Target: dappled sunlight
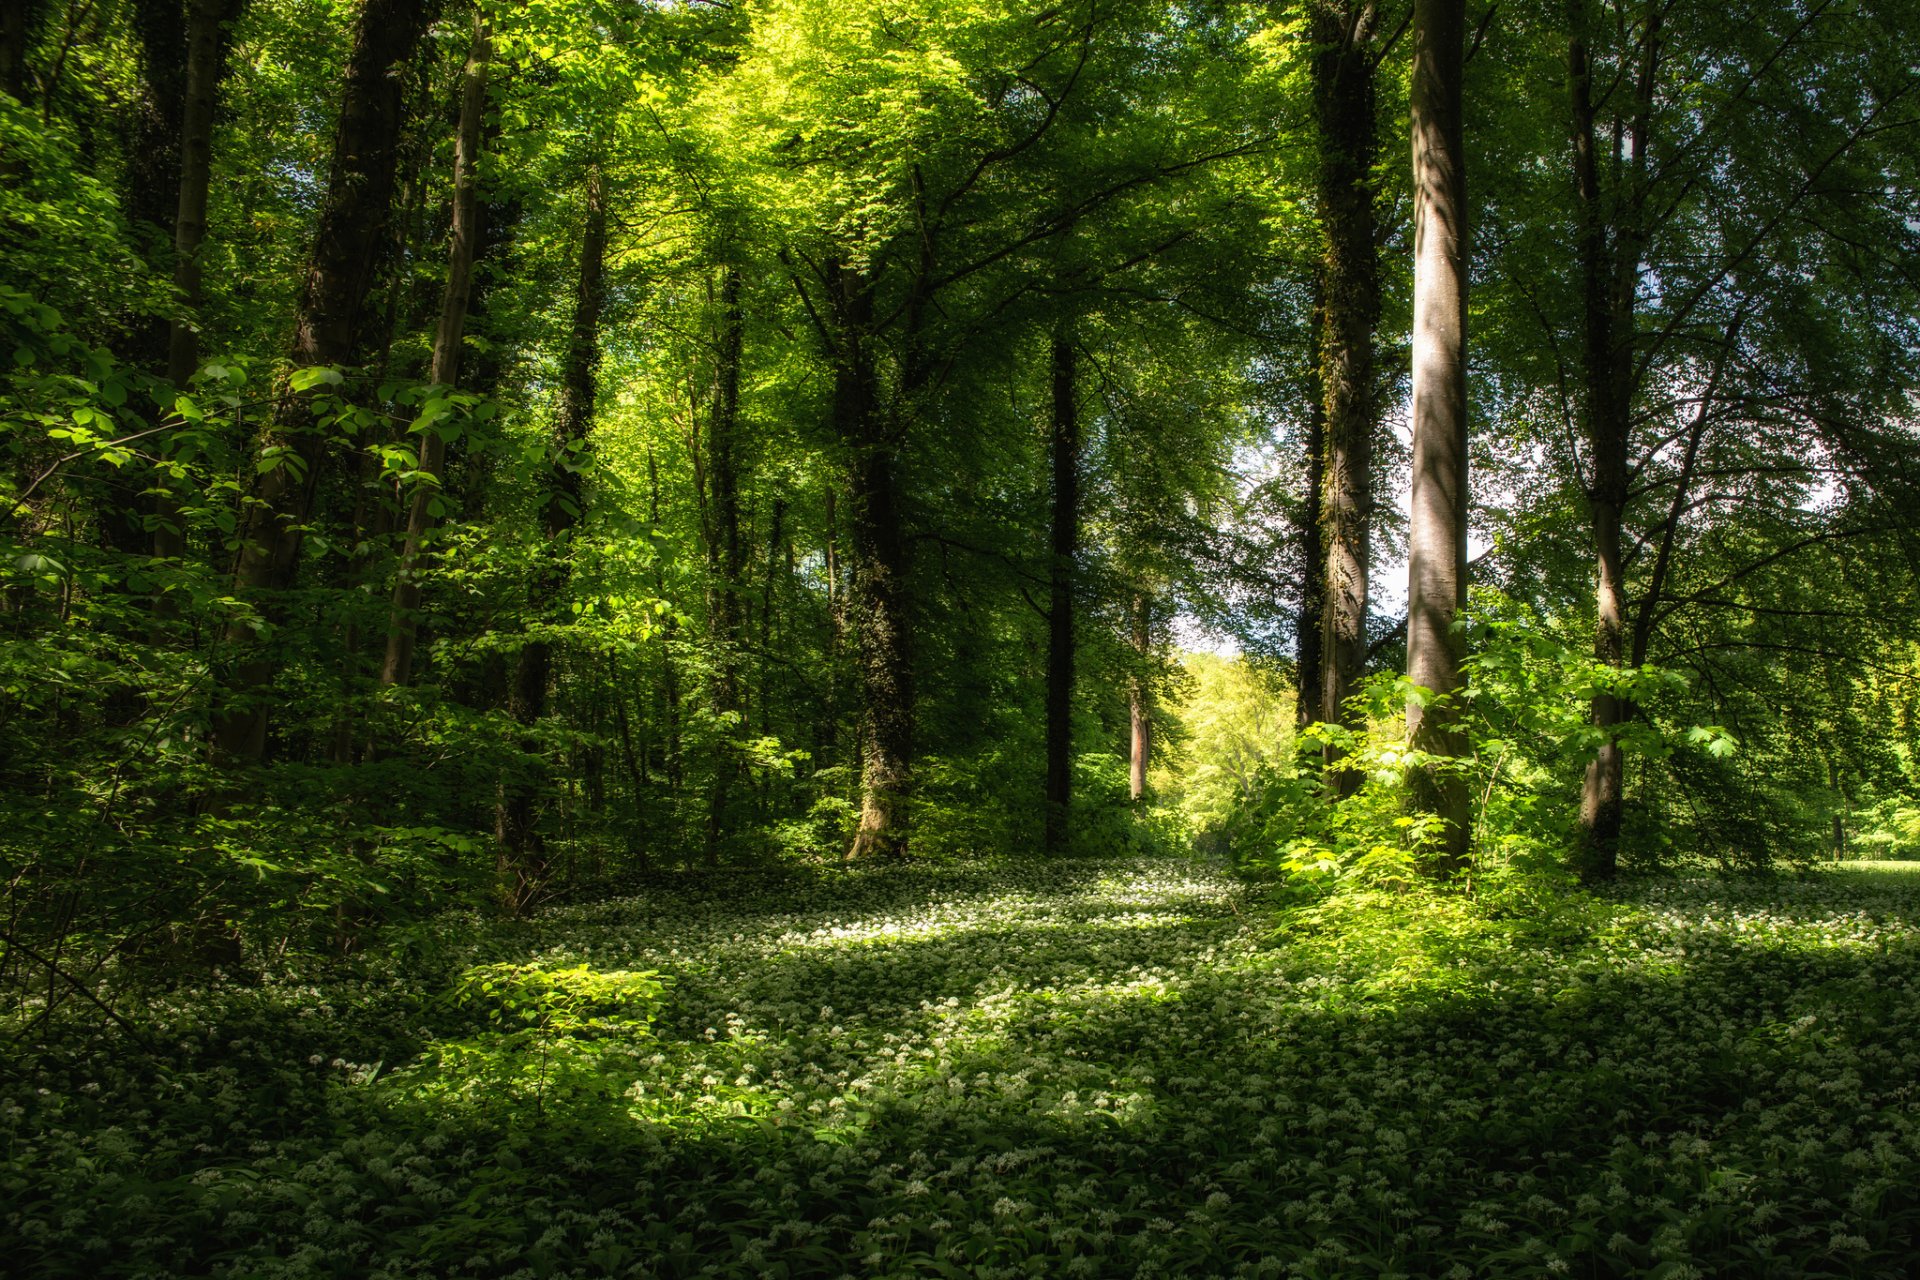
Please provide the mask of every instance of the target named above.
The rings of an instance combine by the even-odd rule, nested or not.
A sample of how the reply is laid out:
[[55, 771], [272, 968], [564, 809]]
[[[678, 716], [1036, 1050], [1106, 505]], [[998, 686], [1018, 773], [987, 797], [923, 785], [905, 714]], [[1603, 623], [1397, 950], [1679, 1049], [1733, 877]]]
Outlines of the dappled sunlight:
[[[837, 1274], [850, 1258], [871, 1274], [1463, 1275], [1461, 1258], [1498, 1275], [1703, 1273], [1799, 1275], [1808, 1256], [1860, 1274], [1885, 1273], [1920, 1223], [1920, 1123], [1905, 1102], [1920, 1085], [1920, 931], [1909, 925], [1915, 894], [1863, 876], [1648, 883], [1610, 900], [1573, 896], [1531, 919], [1499, 919], [1461, 895], [1360, 895], [1274, 916], [1235, 881], [1190, 861], [1018, 866], [943, 894], [937, 870], [848, 883], [842, 913], [788, 890], [729, 901], [657, 893], [632, 912], [566, 910], [480, 934], [435, 991], [386, 1018], [381, 1001], [421, 974], [349, 988], [282, 989], [266, 1003], [180, 1005], [201, 1026], [177, 1067], [235, 1110], [230, 1138], [212, 1140], [171, 1102], [133, 1123], [139, 1148], [97, 1139], [52, 1156], [93, 1214], [130, 1216], [156, 1237], [173, 1230], [90, 1169], [178, 1169], [201, 1247], [248, 1249], [250, 1275], [301, 1274], [302, 1248], [342, 1250], [367, 1272], [509, 1273], [548, 1256], [556, 1273], [600, 1275], [580, 1258], [617, 1256], [653, 1275]], [[384, 1026], [387, 1039], [331, 1060], [277, 1057], [353, 1027]], [[265, 1253], [245, 1223], [281, 1219], [303, 1205], [313, 1236]], [[530, 1235], [451, 1208], [498, 1202], [551, 1227]], [[78, 1094], [7, 1115], [16, 1128], [95, 1104]], [[262, 1082], [284, 1078], [287, 1103], [259, 1113]], [[102, 1067], [105, 1096], [131, 1097], [140, 1086]]]

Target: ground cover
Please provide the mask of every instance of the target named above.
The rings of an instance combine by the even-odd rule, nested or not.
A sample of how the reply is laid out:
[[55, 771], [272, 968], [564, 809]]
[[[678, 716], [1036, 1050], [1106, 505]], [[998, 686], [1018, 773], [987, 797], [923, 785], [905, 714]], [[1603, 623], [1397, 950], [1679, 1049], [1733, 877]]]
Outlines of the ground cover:
[[959, 870], [904, 868], [804, 880], [728, 878], [481, 927], [464, 920], [351, 974], [152, 995], [134, 1019], [143, 1037], [62, 1029], [41, 1052], [11, 1054], [0, 1115], [0, 1231], [15, 1275], [292, 1276], [908, 1275], [1901, 1276], [1912, 1274], [1920, 1209], [1920, 876], [1876, 869], [1761, 881], [1649, 881], [1614, 903], [1563, 904], [1511, 920], [1463, 903], [1403, 897], [1276, 912], [1257, 891], [1200, 862], [1134, 861]]

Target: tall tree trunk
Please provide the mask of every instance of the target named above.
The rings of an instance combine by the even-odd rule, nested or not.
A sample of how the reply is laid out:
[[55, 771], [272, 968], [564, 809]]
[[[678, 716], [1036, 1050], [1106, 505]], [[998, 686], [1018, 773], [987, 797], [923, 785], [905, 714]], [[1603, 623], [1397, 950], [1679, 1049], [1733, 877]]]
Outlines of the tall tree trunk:
[[[1324, 522], [1326, 551], [1319, 719], [1353, 726], [1356, 713], [1347, 705], [1366, 662], [1375, 415], [1373, 343], [1380, 309], [1372, 171], [1376, 148], [1373, 38], [1377, 11], [1370, 2], [1350, 11], [1344, 0], [1317, 0], [1314, 12], [1314, 97], [1320, 144], [1318, 191], [1324, 235], [1319, 376], [1325, 401], [1326, 445]], [[1358, 786], [1358, 774], [1343, 770], [1336, 783], [1344, 794]]]
[[[347, 66], [331, 169], [296, 321], [289, 361], [295, 370], [346, 363], [353, 354], [356, 320], [368, 290], [377, 244], [390, 210], [396, 154], [402, 132], [405, 74], [426, 22], [423, 0], [367, 0], [361, 9]], [[273, 597], [291, 585], [298, 564], [304, 524], [327, 457], [326, 441], [304, 398], [284, 387], [261, 439], [261, 464], [242, 512], [233, 582], [237, 595], [270, 616], [278, 611]], [[256, 762], [264, 755], [269, 711], [262, 699], [275, 667], [246, 623], [238, 620], [226, 630], [227, 645], [237, 656], [214, 727], [216, 747], [231, 761]]]
[[830, 484], [825, 490], [824, 507], [826, 534], [824, 553], [828, 598], [827, 666], [822, 723], [817, 735], [821, 749], [820, 757], [823, 764], [839, 744], [840, 686], [840, 664], [844, 646], [846, 624], [844, 592], [842, 586], [836, 491]]
[[[547, 541], [544, 565], [536, 570], [529, 594], [529, 616], [536, 624], [549, 622], [571, 574], [572, 537], [584, 513], [584, 464], [597, 398], [608, 216], [602, 171], [596, 165], [588, 170], [585, 187], [585, 215], [575, 299], [552, 434], [553, 461], [541, 518]], [[545, 852], [537, 821], [538, 786], [528, 780], [502, 786], [496, 818], [496, 832], [501, 850], [502, 884], [510, 906], [517, 910], [530, 905], [545, 878]], [[540, 744], [531, 731], [546, 712], [553, 665], [553, 648], [546, 639], [528, 639], [519, 651], [509, 692], [508, 713], [525, 732], [519, 747], [529, 757], [538, 755]]]
[[[491, 46], [490, 24], [482, 11], [476, 9], [472, 40], [463, 76], [459, 122], [456, 136], [449, 261], [432, 351], [430, 379], [434, 385], [452, 388], [459, 384], [461, 359], [479, 234], [480, 214], [477, 173], [485, 117]], [[442, 501], [440, 481], [445, 469], [445, 440], [431, 427], [421, 436], [419, 466], [424, 479], [417, 481], [409, 509], [406, 533], [393, 591], [387, 644], [380, 679], [382, 686], [409, 684], [417, 638], [425, 544], [433, 526], [436, 504]]]
[[24, 106], [27, 94], [27, 59], [37, 37], [46, 7], [46, 0], [9, 0], [0, 6], [0, 88]]
[[[141, 253], [155, 273], [167, 270], [181, 188], [181, 147], [188, 61], [187, 25], [180, 0], [134, 0], [127, 11], [135, 41], [139, 73], [123, 117], [125, 161], [121, 171], [122, 207]], [[125, 556], [145, 556], [153, 549], [145, 515], [150, 505], [141, 493], [155, 478], [143, 468], [129, 467], [106, 472], [99, 479], [97, 506], [101, 533], [112, 548]], [[116, 354], [128, 364], [159, 375], [168, 364], [169, 324], [161, 315], [134, 312], [112, 342]]]
[[[124, 203], [129, 222], [158, 259], [176, 237], [175, 223], [181, 187], [183, 120], [189, 89], [190, 30], [197, 14], [183, 11], [182, 0], [135, 0], [130, 9], [131, 24], [137, 40], [141, 73], [128, 118]], [[144, 317], [125, 354], [150, 369], [162, 366], [167, 359], [168, 325], [158, 317]]]
[[[1645, 146], [1658, 53], [1659, 11], [1649, 7], [1643, 38], [1633, 120], [1625, 126], [1629, 151], [1624, 186], [1610, 203], [1602, 195], [1590, 54], [1585, 35], [1590, 16], [1583, 0], [1569, 5], [1568, 85], [1572, 109], [1573, 168], [1580, 220], [1579, 253], [1583, 300], [1582, 348], [1584, 380], [1582, 406], [1592, 474], [1587, 493], [1596, 554], [1596, 607], [1595, 656], [1600, 663], [1619, 670], [1627, 652], [1627, 613], [1622, 532], [1629, 490], [1635, 308], [1643, 241], [1641, 229]], [[1583, 778], [1581, 871], [1588, 879], [1607, 880], [1616, 873], [1624, 806], [1624, 758], [1615, 731], [1633, 713], [1628, 701], [1604, 689], [1593, 696], [1589, 716], [1604, 737]], [[1611, 243], [1608, 230], [1610, 204], [1614, 222]]]
[[907, 854], [914, 714], [906, 593], [906, 546], [901, 527], [894, 443], [879, 398], [872, 340], [872, 285], [860, 274], [834, 263], [826, 274], [836, 330], [834, 420], [851, 457], [849, 500], [853, 560], [848, 591], [864, 720], [861, 811], [849, 858]]
[[[176, 390], [186, 390], [200, 362], [196, 312], [202, 303], [203, 276], [199, 255], [206, 236], [212, 153], [212, 128], [219, 84], [225, 69], [219, 25], [240, 7], [233, 0], [189, 0], [187, 14], [185, 87], [179, 144], [179, 180], [173, 224], [174, 236], [173, 280], [180, 308], [170, 322], [167, 340], [167, 379]], [[156, 500], [152, 553], [162, 559], [183, 557], [187, 550], [176, 499], [163, 476]]]
[[1045, 850], [1050, 853], [1061, 853], [1067, 846], [1071, 808], [1072, 706], [1075, 660], [1074, 614], [1076, 565], [1079, 548], [1079, 493], [1080, 437], [1077, 407], [1077, 355], [1070, 336], [1064, 331], [1054, 336], [1051, 347], [1052, 409], [1050, 435], [1052, 486], [1049, 631], [1046, 695], [1046, 779]]
[[1431, 705], [1410, 700], [1407, 715], [1410, 744], [1442, 761], [1413, 771], [1413, 808], [1438, 823], [1433, 844], [1439, 873], [1450, 876], [1465, 867], [1470, 838], [1468, 793], [1463, 776], [1444, 762], [1467, 754], [1459, 709], [1450, 697], [1460, 686], [1460, 653], [1452, 625], [1465, 601], [1468, 483], [1466, 371], [1467, 217], [1462, 119], [1464, 0], [1415, 0], [1411, 127], [1415, 242], [1414, 313], [1412, 347], [1412, 506], [1409, 545], [1408, 676], [1413, 683], [1444, 699]]
[[[357, 751], [371, 749], [373, 744], [356, 740], [361, 706], [357, 695], [368, 679], [377, 679], [378, 663], [369, 664], [363, 641], [370, 632], [384, 635], [385, 619], [375, 622], [373, 600], [383, 579], [400, 498], [399, 485], [385, 471], [384, 459], [378, 448], [359, 448], [352, 487], [353, 503], [347, 530], [344, 582], [356, 606], [346, 613], [336, 656], [339, 684], [328, 760], [337, 764], [351, 764]], [[356, 337], [356, 358], [364, 363], [376, 348], [370, 383], [379, 388], [388, 383], [396, 337], [430, 322], [411, 265], [421, 259], [429, 237], [427, 196], [437, 122], [429, 122], [430, 80], [422, 59], [416, 60], [404, 115], [410, 126], [400, 149], [394, 215], [390, 218], [381, 263], [387, 282], [377, 325]], [[392, 417], [377, 426], [379, 445], [398, 445], [406, 435]]]
[[[670, 611], [661, 630], [662, 708], [666, 728], [662, 764], [670, 794], [677, 794], [681, 787], [682, 775], [681, 757], [679, 673], [672, 649], [678, 626], [675, 617]], [[650, 502], [650, 533], [655, 539], [655, 596], [663, 601], [667, 596], [665, 570], [658, 552], [661, 489], [656, 455], [649, 445], [647, 452]]]
[[714, 779], [709, 798], [703, 853], [708, 866], [718, 865], [721, 844], [726, 836], [728, 805], [742, 764], [737, 735], [743, 731], [739, 665], [741, 614], [739, 591], [744, 564], [740, 525], [737, 442], [739, 386], [743, 353], [742, 280], [738, 267], [727, 268], [720, 295], [720, 329], [712, 407], [709, 416], [706, 469], [713, 526], [707, 549], [709, 575], [716, 579], [710, 612], [716, 662], [711, 692], [713, 712], [720, 726]]
[[[783, 567], [789, 577], [793, 568], [793, 550], [785, 531], [787, 504], [784, 498], [775, 497], [772, 501], [764, 574], [762, 584], [757, 673], [759, 732], [762, 739], [772, 739], [774, 705], [773, 662], [778, 600], [777, 582]], [[773, 782], [773, 770], [764, 771], [756, 791], [756, 820], [762, 824], [766, 821]]]
[[1318, 719], [1324, 681], [1324, 631], [1326, 602], [1326, 546], [1324, 532], [1326, 445], [1326, 418], [1324, 388], [1321, 378], [1323, 314], [1323, 282], [1316, 271], [1308, 339], [1308, 357], [1311, 397], [1308, 404], [1303, 449], [1304, 484], [1299, 515], [1295, 523], [1301, 558], [1300, 595], [1296, 626], [1296, 728], [1303, 728]]
[[1151, 717], [1150, 684], [1146, 674], [1147, 662], [1151, 652], [1151, 607], [1145, 592], [1137, 592], [1131, 603], [1131, 643], [1135, 651], [1136, 671], [1129, 683], [1130, 754], [1130, 799], [1137, 804], [1145, 798], [1151, 754]]

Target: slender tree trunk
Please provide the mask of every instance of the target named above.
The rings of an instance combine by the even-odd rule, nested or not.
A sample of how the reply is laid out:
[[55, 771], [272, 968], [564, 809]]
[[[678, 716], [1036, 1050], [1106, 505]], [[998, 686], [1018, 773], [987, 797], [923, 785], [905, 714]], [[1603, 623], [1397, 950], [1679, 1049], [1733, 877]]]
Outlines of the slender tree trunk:
[[[549, 622], [571, 574], [571, 539], [585, 510], [584, 466], [597, 397], [608, 215], [603, 178], [597, 165], [588, 171], [585, 188], [585, 215], [575, 300], [552, 435], [553, 463], [541, 519], [547, 539], [546, 563], [536, 571], [529, 595], [529, 616], [536, 624]], [[496, 820], [503, 888], [515, 910], [529, 906], [545, 878], [545, 851], [537, 820], [538, 787], [529, 780], [502, 787]], [[534, 637], [521, 646], [509, 692], [508, 713], [526, 732], [519, 745], [524, 755], [537, 756], [541, 746], [531, 731], [546, 714], [554, 651], [547, 640]]]
[[[371, 602], [384, 575], [383, 562], [391, 541], [400, 494], [377, 449], [360, 448], [357, 454], [344, 577], [356, 607], [348, 612], [341, 630], [337, 656], [339, 692], [328, 759], [335, 764], [351, 764], [358, 749], [370, 750], [373, 744], [356, 740], [360, 707], [356, 696], [369, 676], [377, 679], [377, 666], [370, 667], [363, 652], [365, 636], [383, 624], [373, 623]], [[370, 384], [380, 388], [388, 382], [396, 336], [428, 322], [410, 265], [419, 259], [428, 237], [426, 208], [435, 129], [426, 120], [429, 88], [424, 59], [416, 59], [405, 115], [411, 127], [400, 151], [395, 207], [383, 248], [382, 269], [386, 277], [385, 296], [377, 328], [356, 338], [357, 358], [364, 361], [377, 346]], [[377, 426], [380, 444], [398, 444], [404, 435], [391, 418]]]
[[1054, 337], [1051, 348], [1052, 411], [1050, 437], [1052, 487], [1049, 631], [1046, 696], [1046, 785], [1045, 848], [1048, 853], [1063, 853], [1068, 842], [1071, 807], [1072, 711], [1075, 659], [1074, 609], [1079, 535], [1080, 436], [1077, 407], [1077, 356], [1070, 336], [1063, 331]]
[[24, 106], [27, 96], [27, 58], [37, 37], [46, 6], [46, 0], [7, 0], [0, 8], [0, 88]]
[[[141, 75], [129, 111], [124, 179], [126, 213], [136, 232], [151, 250], [157, 267], [177, 235], [175, 223], [181, 189], [185, 108], [189, 90], [190, 31], [197, 16], [179, 0], [133, 0], [128, 13], [138, 46]], [[122, 353], [145, 367], [158, 368], [167, 362], [169, 325], [157, 317], [143, 317]]]
[[[202, 301], [203, 275], [199, 255], [206, 236], [212, 155], [212, 129], [219, 84], [225, 70], [219, 29], [221, 22], [239, 7], [230, 0], [188, 0], [186, 40], [186, 78], [179, 145], [179, 180], [174, 221], [173, 281], [181, 309], [170, 321], [167, 339], [167, 379], [176, 390], [185, 391], [199, 365], [197, 311]], [[177, 502], [164, 475], [155, 501], [154, 556], [163, 559], [183, 557], [187, 550]]]
[[849, 595], [864, 720], [861, 811], [849, 859], [879, 855], [899, 857], [907, 855], [914, 714], [906, 597], [906, 546], [901, 528], [894, 444], [880, 403], [871, 342], [872, 300], [870, 281], [836, 263], [829, 271], [828, 291], [836, 322], [836, 376], [833, 413], [839, 434], [851, 453], [850, 518], [853, 558]]
[[[345, 363], [353, 353], [356, 319], [369, 286], [376, 245], [390, 209], [396, 154], [401, 135], [405, 73], [425, 26], [422, 0], [367, 0], [361, 10], [346, 73], [331, 170], [295, 326], [289, 361], [296, 370]], [[237, 595], [270, 615], [277, 612], [272, 597], [291, 585], [298, 563], [304, 525], [326, 458], [326, 441], [302, 397], [284, 387], [261, 439], [261, 464], [242, 512], [233, 582]], [[228, 627], [226, 643], [237, 656], [213, 730], [217, 747], [230, 761], [257, 762], [264, 754], [268, 723], [264, 694], [275, 666], [244, 621]]]
[[[636, 750], [627, 701], [615, 659], [609, 654], [608, 664], [609, 686], [624, 762], [633, 791], [633, 803], [636, 808], [644, 804], [650, 790], [645, 743]], [[629, 853], [634, 855], [639, 869], [644, 872], [650, 868], [645, 842], [634, 842], [629, 835]]]
[[[772, 502], [764, 575], [762, 585], [759, 639], [758, 692], [759, 732], [763, 739], [772, 739], [774, 699], [772, 656], [774, 652], [778, 595], [776, 586], [783, 562], [790, 576], [792, 569], [792, 547], [786, 542], [785, 525], [787, 505], [783, 498], [775, 497]], [[764, 772], [756, 790], [756, 820], [762, 824], [766, 821], [773, 782], [773, 771]]]
[[740, 525], [737, 445], [739, 386], [743, 353], [742, 281], [738, 267], [727, 268], [720, 295], [720, 332], [713, 401], [709, 417], [706, 469], [713, 526], [707, 547], [709, 573], [716, 580], [710, 611], [715, 660], [711, 707], [720, 725], [714, 781], [709, 798], [703, 853], [708, 866], [716, 866], [727, 831], [728, 806], [741, 766], [737, 735], [743, 731], [739, 666], [741, 615], [739, 592], [744, 563]]
[[[1326, 445], [1324, 526], [1326, 562], [1319, 719], [1353, 726], [1356, 716], [1348, 704], [1366, 662], [1375, 420], [1373, 343], [1380, 309], [1372, 170], [1376, 152], [1373, 36], [1377, 10], [1368, 2], [1350, 12], [1346, 3], [1318, 0], [1314, 13], [1314, 96], [1320, 143], [1318, 190], [1325, 239], [1321, 269], [1323, 296], [1319, 375], [1325, 402]], [[1341, 792], [1351, 793], [1360, 776], [1345, 770], [1336, 779]]]
[[1150, 605], [1145, 593], [1136, 593], [1131, 604], [1131, 640], [1137, 666], [1136, 671], [1129, 683], [1130, 753], [1130, 799], [1137, 804], [1145, 798], [1151, 755], [1151, 718], [1150, 685], [1146, 675], [1146, 665], [1151, 652]]
[[[432, 351], [430, 379], [434, 385], [454, 388], [458, 382], [479, 232], [478, 164], [482, 141], [491, 53], [491, 30], [483, 11], [475, 10], [472, 41], [463, 76], [459, 122], [456, 136], [449, 262]], [[421, 436], [419, 466], [425, 480], [416, 481], [392, 598], [387, 644], [380, 679], [382, 686], [409, 684], [416, 646], [426, 541], [434, 524], [436, 504], [442, 501], [440, 481], [445, 469], [445, 443], [438, 431], [430, 428]]]
[[[1630, 151], [1623, 188], [1612, 203], [1613, 237], [1608, 236], [1609, 210], [1602, 194], [1590, 56], [1585, 34], [1589, 16], [1583, 0], [1569, 5], [1568, 85], [1572, 109], [1573, 167], [1580, 218], [1579, 254], [1583, 297], [1582, 351], [1584, 371], [1583, 410], [1592, 476], [1587, 493], [1596, 553], [1596, 660], [1619, 670], [1627, 652], [1627, 612], [1622, 532], [1629, 492], [1635, 309], [1643, 240], [1639, 226], [1642, 214], [1644, 152], [1658, 52], [1659, 12], [1649, 7], [1635, 97], [1637, 110], [1625, 133]], [[1589, 716], [1605, 737], [1584, 775], [1581, 806], [1582, 842], [1581, 870], [1588, 879], [1605, 880], [1615, 875], [1624, 808], [1624, 756], [1615, 733], [1633, 712], [1629, 702], [1604, 689], [1593, 696]]]
[[[1460, 688], [1460, 654], [1453, 624], [1465, 601], [1468, 486], [1466, 371], [1467, 217], [1462, 119], [1464, 0], [1415, 0], [1411, 127], [1415, 241], [1414, 316], [1412, 346], [1412, 505], [1409, 551], [1408, 676], [1413, 683], [1444, 698]], [[1470, 838], [1468, 797], [1464, 778], [1443, 761], [1467, 754], [1459, 709], [1450, 699], [1432, 705], [1410, 702], [1407, 714], [1410, 743], [1443, 763], [1416, 769], [1412, 778], [1415, 811], [1438, 822], [1435, 845], [1439, 873], [1450, 876], [1465, 867]]]
[[845, 599], [842, 583], [837, 515], [837, 499], [835, 490], [830, 484], [825, 491], [826, 540], [824, 549], [828, 596], [827, 670], [822, 724], [818, 735], [823, 762], [839, 746], [840, 686], [840, 666], [846, 628]]
[[1327, 557], [1324, 533], [1326, 442], [1325, 396], [1322, 378], [1323, 284], [1319, 273], [1315, 273], [1308, 357], [1311, 398], [1308, 404], [1303, 446], [1304, 490], [1295, 529], [1301, 550], [1300, 600], [1296, 623], [1296, 727], [1303, 728], [1317, 719], [1323, 695]]
[[[181, 145], [188, 56], [187, 29], [180, 0], [133, 0], [126, 10], [137, 53], [138, 75], [122, 113], [124, 163], [121, 168], [121, 205], [140, 252], [155, 273], [167, 271], [181, 184]], [[138, 465], [103, 470], [95, 481], [98, 524], [107, 544], [126, 557], [150, 554], [153, 540], [145, 518], [150, 505], [141, 495], [156, 477]], [[116, 355], [127, 364], [158, 374], [167, 367], [168, 322], [159, 315], [132, 312], [112, 342]]]

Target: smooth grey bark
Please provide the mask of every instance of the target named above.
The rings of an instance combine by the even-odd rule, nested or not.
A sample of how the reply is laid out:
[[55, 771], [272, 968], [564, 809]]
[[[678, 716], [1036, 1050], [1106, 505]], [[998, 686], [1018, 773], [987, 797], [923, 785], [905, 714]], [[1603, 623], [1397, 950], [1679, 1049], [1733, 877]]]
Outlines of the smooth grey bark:
[[1130, 758], [1130, 799], [1138, 804], [1145, 797], [1152, 742], [1150, 686], [1145, 673], [1146, 663], [1151, 650], [1150, 605], [1145, 593], [1136, 593], [1130, 606], [1131, 640], [1138, 669], [1129, 684]]
[[1459, 710], [1450, 697], [1461, 685], [1461, 656], [1453, 625], [1465, 601], [1468, 482], [1466, 371], [1466, 318], [1468, 242], [1463, 124], [1464, 0], [1415, 0], [1412, 23], [1414, 42], [1411, 124], [1415, 249], [1412, 352], [1412, 493], [1409, 555], [1408, 677], [1440, 701], [1410, 700], [1406, 715], [1411, 746], [1440, 760], [1412, 771], [1414, 812], [1436, 820], [1435, 870], [1444, 877], [1464, 869], [1471, 837], [1465, 779], [1445, 761], [1467, 754]]
[[[480, 228], [478, 167], [482, 143], [492, 48], [490, 23], [482, 11], [476, 9], [469, 52], [461, 82], [461, 104], [456, 134], [449, 260], [432, 350], [430, 382], [450, 389], [458, 385]], [[436, 430], [429, 428], [420, 440], [419, 470], [427, 480], [416, 481], [392, 597], [387, 642], [380, 678], [382, 686], [404, 685], [410, 683], [417, 641], [426, 542], [431, 532], [445, 466], [445, 442]]]

